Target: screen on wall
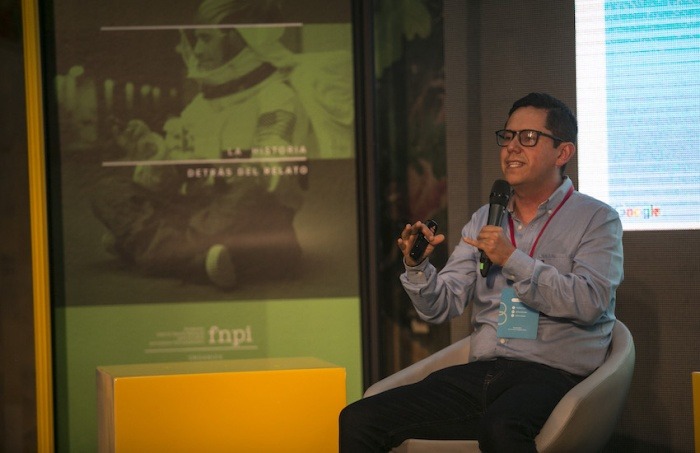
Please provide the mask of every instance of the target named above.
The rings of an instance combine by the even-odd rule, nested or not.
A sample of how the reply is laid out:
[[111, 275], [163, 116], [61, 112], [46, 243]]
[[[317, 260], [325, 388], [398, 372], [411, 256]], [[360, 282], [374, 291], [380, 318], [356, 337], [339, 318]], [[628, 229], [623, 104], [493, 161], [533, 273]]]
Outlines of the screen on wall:
[[576, 0], [577, 113], [579, 120], [579, 186], [581, 191], [607, 202], [619, 212], [625, 230], [655, 230], [700, 229], [700, 1], [645, 0], [631, 1], [596, 0]]

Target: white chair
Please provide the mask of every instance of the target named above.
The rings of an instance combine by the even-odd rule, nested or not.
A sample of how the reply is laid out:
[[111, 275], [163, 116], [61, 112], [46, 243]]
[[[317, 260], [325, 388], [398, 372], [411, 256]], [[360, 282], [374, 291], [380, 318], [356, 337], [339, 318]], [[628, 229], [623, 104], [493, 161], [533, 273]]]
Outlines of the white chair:
[[[633, 339], [627, 327], [619, 319], [613, 328], [612, 339], [605, 362], [589, 376], [569, 391], [556, 406], [535, 440], [538, 452], [574, 452], [579, 453], [600, 451], [611, 437], [626, 400], [634, 369], [635, 351]], [[467, 337], [370, 386], [363, 395], [367, 397], [389, 389], [421, 380], [434, 371], [453, 365], [467, 363], [469, 354], [470, 341]], [[392, 451], [398, 453], [426, 453], [479, 452], [477, 440], [438, 440], [408, 439]]]

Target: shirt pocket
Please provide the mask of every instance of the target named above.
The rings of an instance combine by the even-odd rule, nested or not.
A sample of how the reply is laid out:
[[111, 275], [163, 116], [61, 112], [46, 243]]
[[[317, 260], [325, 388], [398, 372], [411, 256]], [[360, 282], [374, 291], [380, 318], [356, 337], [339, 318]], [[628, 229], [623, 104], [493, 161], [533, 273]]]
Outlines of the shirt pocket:
[[573, 256], [566, 254], [541, 254], [537, 258], [547, 265], [555, 267], [560, 273], [564, 274], [572, 272], [574, 263]]

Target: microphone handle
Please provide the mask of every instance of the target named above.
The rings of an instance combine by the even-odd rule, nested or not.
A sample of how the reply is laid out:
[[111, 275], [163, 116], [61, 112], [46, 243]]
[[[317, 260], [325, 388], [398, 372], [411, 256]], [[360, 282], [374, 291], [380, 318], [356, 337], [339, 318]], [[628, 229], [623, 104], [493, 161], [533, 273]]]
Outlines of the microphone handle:
[[480, 258], [480, 270], [481, 276], [485, 278], [487, 275], [489, 271], [492, 264], [492, 262], [488, 258], [484, 252], [482, 250]]
[[[499, 204], [492, 204], [490, 207], [489, 217], [488, 221], [488, 225], [500, 225], [505, 211], [505, 207]], [[480, 263], [480, 272], [482, 277], [486, 277], [491, 267], [492, 263], [491, 261], [483, 251], [481, 251], [479, 263]]]

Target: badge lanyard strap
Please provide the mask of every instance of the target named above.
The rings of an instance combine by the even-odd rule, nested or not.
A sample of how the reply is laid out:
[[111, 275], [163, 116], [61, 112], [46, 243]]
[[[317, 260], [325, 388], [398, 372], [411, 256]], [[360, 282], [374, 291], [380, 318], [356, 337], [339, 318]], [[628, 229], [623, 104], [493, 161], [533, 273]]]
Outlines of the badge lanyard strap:
[[[572, 185], [560, 203], [551, 214], [546, 222], [538, 234], [534, 242], [529, 254], [530, 257], [533, 257], [537, 244], [543, 233], [553, 218], [564, 204], [570, 197], [574, 191], [574, 187]], [[514, 247], [517, 247], [515, 238], [514, 227], [514, 223], [511, 216], [507, 218], [509, 219], [510, 237], [511, 241]]]

